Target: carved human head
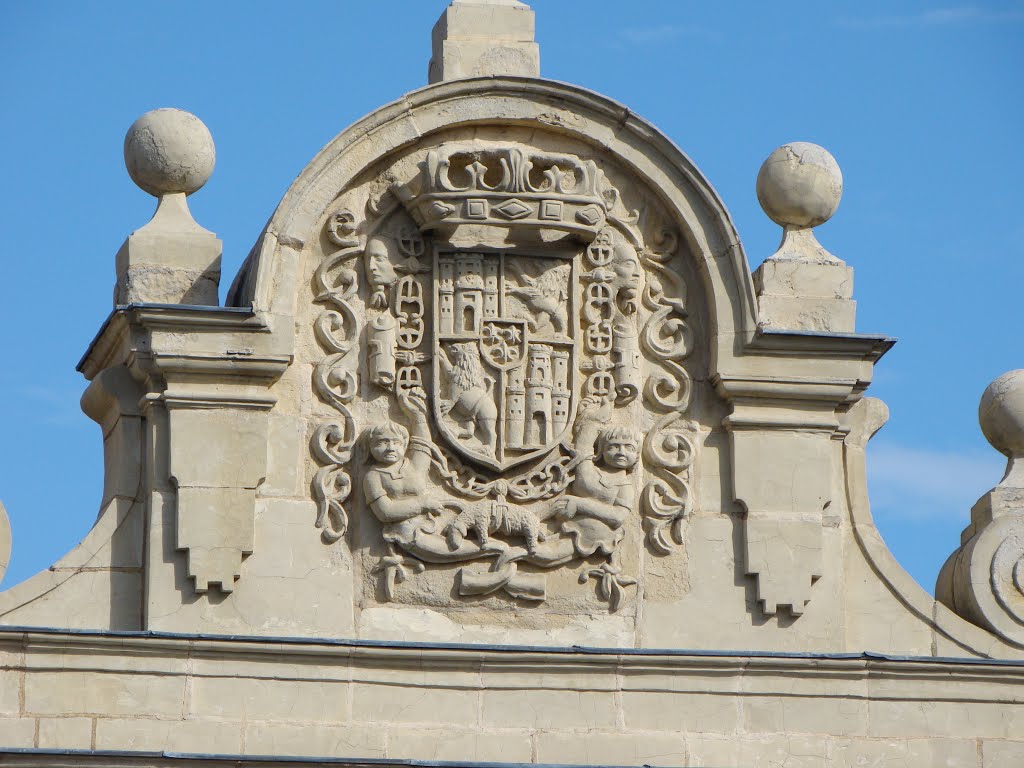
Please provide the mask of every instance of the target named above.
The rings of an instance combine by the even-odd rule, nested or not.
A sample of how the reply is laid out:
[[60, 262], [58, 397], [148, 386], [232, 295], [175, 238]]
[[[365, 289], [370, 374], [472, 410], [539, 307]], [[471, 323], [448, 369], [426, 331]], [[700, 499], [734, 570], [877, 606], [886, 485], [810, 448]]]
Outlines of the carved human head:
[[628, 315], [634, 314], [638, 308], [638, 298], [642, 289], [642, 271], [638, 255], [635, 249], [627, 243], [619, 243], [614, 248], [613, 268], [616, 276], [616, 282], [618, 289], [618, 301], [623, 312]]
[[597, 453], [605, 465], [615, 469], [630, 469], [639, 461], [641, 440], [639, 434], [632, 428], [623, 426], [607, 427], [600, 433], [597, 446]]
[[393, 252], [393, 243], [387, 238], [375, 237], [369, 241], [364, 252], [364, 257], [367, 280], [374, 290], [373, 301], [374, 306], [382, 307], [387, 305], [387, 289], [398, 281], [398, 277], [395, 267], [396, 262]]
[[387, 466], [395, 464], [404, 457], [409, 441], [409, 434], [406, 427], [391, 421], [368, 428], [365, 433], [365, 439], [372, 457], [377, 463]]

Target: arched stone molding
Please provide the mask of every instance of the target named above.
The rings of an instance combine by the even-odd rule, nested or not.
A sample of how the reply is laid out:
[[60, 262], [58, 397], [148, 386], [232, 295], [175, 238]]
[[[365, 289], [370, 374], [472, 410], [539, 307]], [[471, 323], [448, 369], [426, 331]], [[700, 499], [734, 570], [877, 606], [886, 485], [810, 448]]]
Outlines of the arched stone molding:
[[620, 104], [580, 87], [529, 78], [477, 78], [437, 84], [411, 93], [349, 127], [325, 147], [298, 177], [283, 199], [228, 294], [228, 303], [275, 315], [292, 316], [297, 263], [293, 255], [310, 236], [329, 205], [359, 174], [387, 157], [400, 155], [429, 135], [453, 127], [478, 124], [541, 127], [592, 145], [596, 152], [613, 154], [657, 193], [677, 218], [692, 253], [702, 260], [700, 271], [714, 324], [712, 356], [730, 359], [756, 331], [756, 305], [749, 268], [732, 221], [714, 189], [686, 156], [657, 129]]

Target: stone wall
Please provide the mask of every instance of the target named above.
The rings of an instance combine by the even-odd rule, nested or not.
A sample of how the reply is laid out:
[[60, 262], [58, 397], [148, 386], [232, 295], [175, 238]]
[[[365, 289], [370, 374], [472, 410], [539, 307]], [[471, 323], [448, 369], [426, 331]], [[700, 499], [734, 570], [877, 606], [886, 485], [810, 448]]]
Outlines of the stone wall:
[[551, 764], [861, 766], [873, 760], [903, 765], [1004, 768], [1024, 759], [1019, 733], [1024, 725], [1024, 668], [1020, 664], [870, 656], [596, 651], [586, 653], [538, 649], [220, 639], [161, 636], [4, 632], [0, 644], [4, 678], [0, 700], [0, 736], [6, 744], [48, 749], [238, 755], [319, 756], [336, 758]]

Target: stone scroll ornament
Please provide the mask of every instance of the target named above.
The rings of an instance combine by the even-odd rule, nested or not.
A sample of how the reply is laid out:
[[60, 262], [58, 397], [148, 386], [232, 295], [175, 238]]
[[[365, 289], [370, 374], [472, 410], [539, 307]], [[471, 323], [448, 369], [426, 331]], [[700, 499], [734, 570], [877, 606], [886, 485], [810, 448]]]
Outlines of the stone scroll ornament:
[[996, 379], [985, 391], [979, 407], [979, 423], [991, 445], [1008, 458], [1007, 468], [1000, 483], [980, 498], [971, 511], [971, 522], [961, 535], [962, 546], [951, 555], [940, 573], [936, 587], [936, 598], [964, 618], [997, 634], [1012, 643], [1024, 647], [1024, 370], [1014, 370]]
[[332, 543], [344, 536], [350, 522], [345, 504], [351, 493], [352, 484], [348, 468], [356, 438], [356, 424], [349, 407], [356, 395], [357, 381], [354, 371], [356, 343], [359, 335], [359, 323], [350, 302], [358, 292], [358, 276], [352, 268], [352, 261], [361, 254], [354, 213], [343, 207], [330, 215], [327, 226], [327, 239], [340, 249], [330, 255], [316, 270], [314, 281], [318, 292], [314, 300], [327, 306], [316, 318], [314, 330], [317, 341], [327, 354], [315, 367], [313, 376], [316, 393], [337, 412], [337, 417], [319, 423], [312, 440], [312, 453], [321, 467], [314, 476], [313, 491], [318, 507], [316, 526], [321, 529], [324, 540]]
[[650, 547], [659, 554], [668, 554], [683, 541], [682, 525], [691, 512], [692, 497], [690, 479], [695, 453], [695, 424], [686, 419], [692, 388], [691, 378], [682, 364], [693, 350], [693, 333], [688, 323], [684, 287], [678, 275], [667, 266], [678, 247], [678, 238], [670, 229], [662, 229], [657, 238], [656, 249], [645, 252], [642, 262], [650, 275], [643, 296], [644, 305], [652, 312], [645, 325], [641, 337], [644, 348], [661, 368], [647, 379], [644, 390], [644, 401], [654, 410], [662, 414], [647, 435], [643, 449], [644, 460], [653, 478], [644, 488], [642, 497], [643, 523]]
[[[327, 239], [342, 247], [317, 269], [318, 300], [328, 305], [317, 321], [317, 338], [327, 354], [315, 372], [318, 392], [341, 416], [320, 426], [313, 445], [320, 468], [314, 483], [325, 540], [334, 541], [344, 533], [353, 476], [359, 476], [358, 501], [381, 526], [384, 552], [375, 566], [385, 598], [394, 599], [399, 585], [432, 565], [450, 568], [460, 596], [503, 595], [534, 602], [546, 600], [546, 571], [580, 565], [580, 584], [595, 580], [597, 595], [616, 612], [638, 581], [623, 571], [621, 546], [629, 527], [643, 524], [651, 551], [667, 555], [690, 507], [688, 474], [695, 452], [684, 421], [689, 401], [689, 378], [681, 362], [692, 348], [680, 278], [668, 266], [677, 248], [664, 237], [657, 252], [645, 248], [635, 222], [594, 162], [512, 146], [449, 144], [427, 154], [419, 177], [384, 194], [391, 202], [370, 202], [365, 248], [359, 249], [352, 215], [343, 210], [328, 217]], [[365, 459], [353, 468], [355, 426], [349, 407], [355, 392], [352, 342], [359, 330], [351, 304], [359, 295], [365, 320], [365, 375], [372, 390], [387, 393], [391, 420], [377, 418], [362, 430]], [[477, 246], [463, 248], [454, 233], [471, 226]], [[653, 411], [657, 417], [645, 440], [636, 426]], [[361, 255], [362, 278], [351, 260]]]

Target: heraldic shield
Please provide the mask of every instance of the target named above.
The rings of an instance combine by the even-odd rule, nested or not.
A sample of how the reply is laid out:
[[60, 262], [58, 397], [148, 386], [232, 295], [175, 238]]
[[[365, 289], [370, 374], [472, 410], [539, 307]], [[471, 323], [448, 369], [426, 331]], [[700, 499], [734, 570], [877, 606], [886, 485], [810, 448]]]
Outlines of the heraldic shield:
[[433, 339], [434, 411], [440, 434], [465, 457], [500, 471], [538, 457], [565, 439], [576, 411], [577, 329], [575, 303], [576, 263], [568, 258], [489, 252], [441, 251], [434, 255], [434, 332]]
[[[570, 584], [598, 580], [596, 597], [617, 612], [637, 580], [623, 569], [637, 565], [634, 536], [625, 562], [622, 544], [641, 509], [643, 531], [654, 551], [669, 553], [690, 510], [689, 472], [695, 452], [691, 429], [682, 424], [692, 385], [682, 364], [693, 346], [678, 263], [679, 237], [659, 218], [646, 217], [641, 206], [628, 207], [593, 159], [477, 139], [411, 154], [373, 182], [366, 196], [343, 196], [325, 222], [324, 241], [338, 247], [314, 272], [317, 300], [327, 305], [312, 327], [325, 355], [312, 374], [318, 392], [336, 413], [318, 428], [311, 447], [321, 466], [313, 480], [323, 538], [331, 543], [346, 535], [350, 508], [379, 523], [379, 558], [366, 548], [366, 576], [379, 578], [382, 600], [434, 605], [467, 596], [499, 595], [538, 603], [547, 600], [549, 573], [587, 560], [584, 571], [567, 576]], [[552, 579], [559, 600], [566, 597], [566, 573]], [[557, 610], [577, 610], [582, 604], [573, 596]], [[655, 233], [646, 245], [645, 228]]]

